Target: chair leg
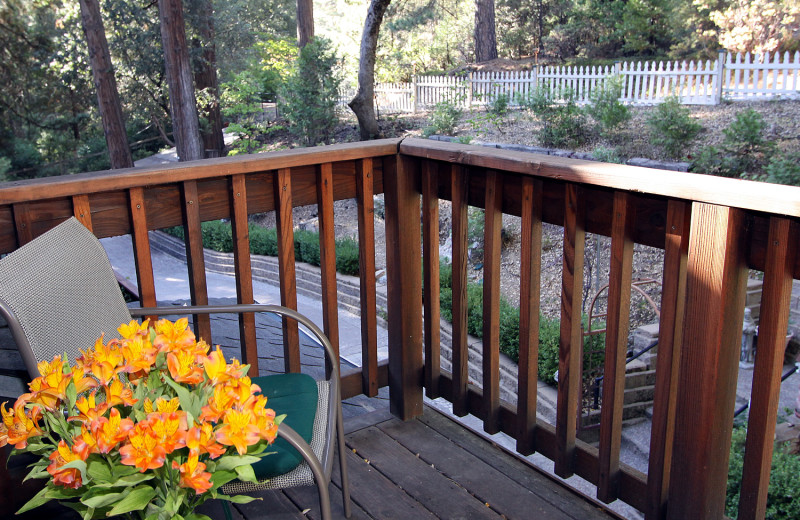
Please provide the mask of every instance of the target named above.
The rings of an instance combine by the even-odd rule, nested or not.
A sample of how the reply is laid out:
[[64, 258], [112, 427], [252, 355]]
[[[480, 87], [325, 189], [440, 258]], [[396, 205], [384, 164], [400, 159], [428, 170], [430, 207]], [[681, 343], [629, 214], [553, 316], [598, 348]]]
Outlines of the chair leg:
[[342, 490], [343, 506], [346, 519], [351, 517], [351, 505], [349, 483], [346, 461], [346, 447], [344, 437], [343, 421], [341, 407], [341, 403], [339, 406], [337, 421], [337, 427], [338, 447], [340, 463], [340, 471]]

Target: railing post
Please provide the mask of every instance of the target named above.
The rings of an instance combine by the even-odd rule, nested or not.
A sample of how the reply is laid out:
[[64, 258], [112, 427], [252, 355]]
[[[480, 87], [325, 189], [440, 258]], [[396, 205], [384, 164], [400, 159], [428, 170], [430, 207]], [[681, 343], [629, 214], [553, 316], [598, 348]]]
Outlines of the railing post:
[[418, 113], [418, 102], [419, 98], [418, 85], [418, 79], [416, 75], [413, 75], [411, 84], [412, 90], [411, 94], [412, 98], [412, 109], [413, 113]]
[[685, 316], [680, 362], [676, 416], [667, 519], [718, 519], [723, 517], [736, 387], [747, 270], [745, 261], [746, 237], [745, 213], [738, 209], [704, 203], [693, 203], [687, 272], [687, 286]]
[[398, 156], [396, 169], [388, 168], [384, 173], [385, 208], [386, 214], [388, 332], [390, 407], [392, 413], [404, 420], [409, 420], [422, 414], [423, 361], [422, 350], [422, 314], [420, 216], [419, 164], [411, 157]]

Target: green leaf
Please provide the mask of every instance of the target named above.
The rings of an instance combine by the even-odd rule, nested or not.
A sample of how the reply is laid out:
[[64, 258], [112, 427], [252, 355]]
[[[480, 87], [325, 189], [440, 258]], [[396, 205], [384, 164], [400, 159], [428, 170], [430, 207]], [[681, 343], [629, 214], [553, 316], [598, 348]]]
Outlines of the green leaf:
[[264, 500], [260, 497], [256, 497], [247, 495], [236, 495], [228, 496], [230, 495], [219, 494], [216, 498], [238, 504], [244, 504], [249, 503], [256, 500]]
[[224, 471], [216, 470], [212, 475], [210, 479], [213, 484], [213, 488], [211, 489], [216, 489], [233, 480], [237, 478], [237, 475], [235, 471]]
[[201, 404], [193, 393], [187, 388], [175, 382], [168, 375], [164, 375], [164, 380], [170, 387], [174, 389], [177, 394], [180, 401], [180, 405], [181, 409], [188, 413], [192, 418], [199, 417], [201, 410]]
[[146, 485], [142, 485], [135, 488], [124, 498], [109, 512], [109, 516], [118, 515], [132, 511], [136, 511], [144, 509], [156, 495], [156, 489]]
[[87, 461], [87, 473], [93, 481], [100, 481], [109, 482], [114, 478], [110, 467], [103, 458], [92, 455]]
[[87, 482], [86, 472], [87, 470], [87, 465], [85, 461], [78, 459], [79, 460], [74, 460], [62, 466], [61, 466], [60, 470], [69, 469], [76, 469], [80, 472], [82, 481]]
[[192, 513], [187, 516], [184, 517], [184, 520], [212, 520], [211, 518], [205, 515], [194, 513]]
[[252, 466], [248, 465], [243, 465], [235, 467], [235, 469], [239, 479], [246, 482], [257, 483], [257, 479]]
[[65, 393], [66, 393], [67, 401], [68, 405], [70, 408], [74, 405], [77, 400], [77, 392], [75, 384], [73, 380], [70, 380], [69, 384], [67, 385]]
[[18, 515], [33, 509], [42, 505], [50, 501], [52, 499], [47, 496], [48, 489], [50, 488], [46, 487], [41, 490], [23, 506], [17, 512]]
[[121, 500], [125, 496], [125, 492], [117, 492], [109, 490], [97, 490], [97, 492], [93, 489], [91, 493], [87, 493], [81, 500], [82, 503], [91, 508], [97, 508], [109, 506]]
[[234, 469], [242, 465], [250, 465], [260, 460], [260, 457], [249, 455], [228, 455], [220, 458], [217, 463], [216, 468], [217, 471], [222, 471]]
[[44, 469], [35, 467], [35, 468], [31, 470], [29, 474], [22, 480], [25, 482], [31, 479], [38, 479], [49, 478], [50, 474]]

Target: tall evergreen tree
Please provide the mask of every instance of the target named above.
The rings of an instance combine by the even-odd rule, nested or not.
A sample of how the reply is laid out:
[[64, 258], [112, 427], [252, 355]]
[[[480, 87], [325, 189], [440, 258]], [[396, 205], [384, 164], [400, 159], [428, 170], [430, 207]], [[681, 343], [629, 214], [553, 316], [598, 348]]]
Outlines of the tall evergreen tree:
[[297, 0], [297, 38], [299, 47], [303, 48], [314, 35], [313, 0]]
[[109, 154], [111, 169], [134, 167], [126, 131], [118, 92], [99, 4], [97, 0], [80, 0], [80, 5], [82, 24], [88, 47], [88, 51], [97, 95], [99, 112], [101, 117]]
[[220, 97], [217, 74], [214, 14], [214, 6], [211, 0], [191, 0], [189, 13], [190, 25], [194, 28], [192, 40], [192, 50], [195, 87], [201, 94], [203, 100], [202, 109], [203, 124], [201, 128], [201, 135], [205, 151], [213, 156], [220, 156], [224, 154], [223, 126], [219, 101]]
[[358, 90], [356, 96], [350, 101], [349, 105], [357, 117], [359, 124], [361, 140], [365, 140], [378, 137], [379, 131], [374, 108], [375, 65], [379, 31], [385, 14], [391, 0], [371, 0], [364, 26], [361, 43], [358, 79]]
[[497, 49], [496, 33], [495, 22], [495, 7], [494, 0], [476, 0], [474, 39], [475, 47], [475, 61], [479, 63], [492, 60], [498, 58]]

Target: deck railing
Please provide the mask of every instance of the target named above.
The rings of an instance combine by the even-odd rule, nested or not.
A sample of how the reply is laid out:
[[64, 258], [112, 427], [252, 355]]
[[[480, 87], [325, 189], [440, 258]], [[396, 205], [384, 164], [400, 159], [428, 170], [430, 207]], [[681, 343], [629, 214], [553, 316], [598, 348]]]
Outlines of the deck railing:
[[[276, 210], [282, 304], [296, 306], [292, 207], [318, 203], [324, 327], [335, 346], [338, 340], [332, 201], [357, 198], [361, 259], [362, 368], [343, 374], [343, 395], [375, 394], [380, 386], [389, 386], [392, 412], [407, 420], [422, 413], [422, 394], [450, 399], [457, 415], [471, 413], [482, 419], [487, 432], [503, 431], [516, 438], [520, 454], [538, 452], [555, 461], [555, 471], [564, 478], [575, 473], [596, 484], [600, 500], [620, 499], [645, 512], [647, 519], [721, 518], [723, 513], [747, 269], [763, 270], [764, 285], [739, 518], [763, 518], [792, 281], [800, 276], [799, 239], [800, 189], [796, 188], [487, 149], [416, 139], [367, 142], [149, 168], [0, 184], [0, 253], [9, 252], [74, 214], [99, 237], [132, 233], [142, 304], [151, 306], [157, 300], [147, 231], [177, 225], [185, 226], [190, 286], [195, 304], [207, 302], [200, 222], [229, 217], [232, 222], [238, 298], [244, 303], [253, 301], [247, 215]], [[620, 462], [624, 371], [634, 242], [664, 249], [664, 273], [649, 467], [646, 475]], [[602, 414], [598, 448], [576, 438], [581, 366], [581, 300], [587, 232], [612, 237]], [[537, 357], [543, 222], [564, 227], [557, 417], [553, 425], [537, 415]], [[515, 406], [500, 400], [499, 342], [501, 221], [504, 213], [522, 217], [518, 401]], [[467, 206], [485, 208], [482, 381], [471, 382], [467, 369]], [[453, 336], [451, 372], [440, 367], [438, 270], [439, 250], [438, 200], [453, 201]], [[385, 193], [388, 288], [389, 361], [379, 365], [377, 358], [372, 194]], [[242, 356], [245, 363], [257, 358], [252, 316], [241, 318]], [[288, 369], [299, 369], [296, 327], [285, 323], [285, 358]], [[198, 321], [199, 334], [210, 338], [209, 323]]]

